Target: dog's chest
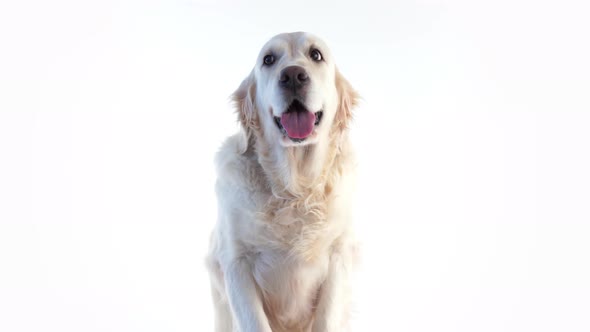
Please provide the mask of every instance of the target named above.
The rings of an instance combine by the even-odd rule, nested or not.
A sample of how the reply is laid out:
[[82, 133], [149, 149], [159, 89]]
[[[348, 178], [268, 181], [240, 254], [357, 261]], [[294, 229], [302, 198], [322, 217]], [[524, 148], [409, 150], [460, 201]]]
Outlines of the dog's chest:
[[328, 272], [329, 260], [328, 252], [318, 255], [311, 260], [303, 261], [290, 256], [285, 252], [276, 252], [268, 250], [260, 252], [253, 261], [253, 274], [257, 284], [262, 291], [264, 307], [271, 323], [277, 331], [288, 330], [303, 330], [311, 323], [320, 287]]
[[321, 252], [325, 252], [330, 247], [332, 242], [341, 232], [343, 226], [340, 221], [330, 217], [334, 214], [331, 196], [327, 195], [323, 192], [310, 192], [298, 198], [291, 198], [287, 199], [266, 193], [259, 195], [255, 207], [256, 230], [254, 237], [263, 244], [287, 252], [291, 256], [295, 256], [302, 261], [310, 261]]

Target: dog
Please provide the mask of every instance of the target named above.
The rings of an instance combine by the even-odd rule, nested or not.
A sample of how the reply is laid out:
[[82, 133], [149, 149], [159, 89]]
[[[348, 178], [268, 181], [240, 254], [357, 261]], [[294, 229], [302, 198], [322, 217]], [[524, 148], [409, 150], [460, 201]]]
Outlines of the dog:
[[232, 96], [237, 110], [240, 131], [225, 141], [216, 156], [218, 212], [218, 220], [212, 233], [207, 260], [215, 312], [215, 330], [219, 332], [278, 332], [287, 331], [340, 332], [348, 330], [351, 311], [351, 273], [355, 264], [357, 245], [352, 229], [351, 210], [354, 182], [355, 161], [348, 135], [348, 127], [359, 96], [336, 67], [330, 50], [322, 40], [310, 33], [297, 32], [276, 35], [264, 45], [252, 70]]

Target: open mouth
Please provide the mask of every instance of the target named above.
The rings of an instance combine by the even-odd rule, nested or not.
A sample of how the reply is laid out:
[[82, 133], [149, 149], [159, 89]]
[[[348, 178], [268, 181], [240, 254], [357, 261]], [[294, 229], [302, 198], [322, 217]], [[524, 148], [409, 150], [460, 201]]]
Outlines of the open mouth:
[[274, 117], [275, 122], [280, 131], [290, 139], [295, 142], [302, 142], [309, 136], [312, 134], [314, 128], [320, 124], [322, 118], [323, 112], [319, 111], [314, 113], [310, 112], [299, 100], [294, 100], [280, 117]]

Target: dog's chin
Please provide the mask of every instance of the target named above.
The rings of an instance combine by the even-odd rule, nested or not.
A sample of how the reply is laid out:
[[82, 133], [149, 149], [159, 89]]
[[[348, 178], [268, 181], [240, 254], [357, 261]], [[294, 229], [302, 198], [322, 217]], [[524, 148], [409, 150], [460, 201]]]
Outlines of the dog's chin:
[[301, 139], [294, 139], [287, 136], [289, 135], [282, 134], [279, 139], [281, 146], [288, 147], [298, 147], [315, 144], [319, 142], [319, 136], [316, 130], [314, 130], [310, 135], [305, 138]]

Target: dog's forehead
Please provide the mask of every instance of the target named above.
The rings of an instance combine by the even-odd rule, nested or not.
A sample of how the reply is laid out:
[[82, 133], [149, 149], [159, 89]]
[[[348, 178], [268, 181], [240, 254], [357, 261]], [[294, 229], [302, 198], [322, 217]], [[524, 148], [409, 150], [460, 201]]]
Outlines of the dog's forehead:
[[264, 57], [267, 53], [286, 52], [290, 55], [294, 56], [299, 53], [308, 53], [309, 48], [313, 46], [320, 49], [324, 57], [331, 55], [325, 42], [318, 37], [306, 32], [295, 32], [293, 33], [285, 33], [279, 34], [271, 38], [262, 48], [258, 57]]

